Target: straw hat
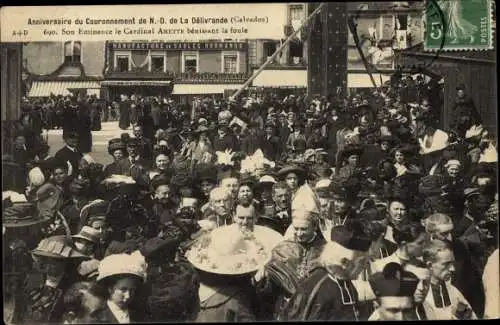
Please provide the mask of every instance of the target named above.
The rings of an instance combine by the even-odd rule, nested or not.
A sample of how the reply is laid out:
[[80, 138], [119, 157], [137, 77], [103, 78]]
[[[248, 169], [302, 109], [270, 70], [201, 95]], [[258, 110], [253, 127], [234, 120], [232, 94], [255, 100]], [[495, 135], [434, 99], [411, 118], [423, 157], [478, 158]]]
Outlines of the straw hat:
[[290, 173], [295, 173], [299, 178], [304, 179], [305, 179], [306, 175], [306, 171], [302, 168], [298, 166], [294, 165], [288, 165], [279, 170], [276, 174], [277, 177], [285, 179], [284, 178]]
[[187, 259], [193, 266], [199, 270], [214, 274], [227, 275], [241, 275], [251, 273], [256, 271], [262, 266], [266, 264], [270, 257], [272, 249], [283, 240], [282, 235], [272, 229], [262, 226], [254, 226], [254, 232], [242, 234], [237, 225], [230, 225], [217, 228], [211, 232], [201, 237], [199, 237], [191, 248], [186, 254]]
[[82, 259], [87, 260], [91, 258], [79, 252], [78, 252], [74, 246], [72, 241], [68, 237], [64, 236], [54, 236], [42, 239], [36, 248], [32, 252], [33, 255], [52, 258], [63, 259]]
[[72, 236], [73, 239], [83, 239], [89, 242], [94, 243], [98, 243], [100, 240], [100, 232], [97, 230], [91, 227], [87, 226], [83, 226], [79, 233], [77, 234]]
[[107, 256], [100, 262], [98, 269], [99, 274], [96, 280], [99, 282], [117, 275], [131, 275], [135, 276], [139, 278], [144, 282], [146, 279], [146, 271], [147, 265], [144, 256], [138, 251], [136, 251], [131, 254], [115, 254]]

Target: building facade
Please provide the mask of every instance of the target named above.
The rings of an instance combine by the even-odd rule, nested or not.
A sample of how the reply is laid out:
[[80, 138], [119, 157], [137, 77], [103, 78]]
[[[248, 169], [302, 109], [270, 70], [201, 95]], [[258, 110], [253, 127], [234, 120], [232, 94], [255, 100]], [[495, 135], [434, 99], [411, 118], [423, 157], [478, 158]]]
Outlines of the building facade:
[[[356, 16], [357, 32], [361, 49], [368, 62], [375, 68], [373, 76], [377, 86], [389, 80], [390, 76], [395, 69], [394, 49], [406, 49], [423, 40], [423, 23], [424, 1], [383, 1], [379, 2], [347, 2], [347, 16]], [[256, 87], [271, 88], [289, 88], [305, 89], [307, 82], [308, 51], [311, 42], [322, 42], [323, 38], [310, 38], [313, 20], [283, 49], [282, 53], [257, 76], [252, 85]], [[279, 40], [262, 39], [249, 41], [249, 63], [251, 71], [256, 71], [276, 50], [285, 39], [300, 27], [311, 11], [311, 3], [286, 3], [283, 10], [287, 24], [283, 28], [283, 38]], [[353, 34], [349, 30], [348, 35], [347, 60], [347, 83], [348, 89], [353, 90], [361, 88], [374, 88], [373, 84], [356, 46]]]
[[[369, 64], [372, 65], [373, 76], [377, 86], [389, 80], [396, 67], [395, 50], [404, 50], [423, 41], [424, 24], [423, 17], [425, 1], [397, 1], [393, 2], [387, 1], [379, 2], [348, 2], [348, 15], [358, 17], [355, 21], [357, 25], [357, 35], [360, 47]], [[374, 87], [359, 53], [353, 34], [349, 31], [348, 38], [348, 84], [351, 89]]]
[[[308, 30], [300, 32], [285, 46], [280, 54], [253, 80], [252, 85], [254, 89], [270, 90], [274, 92], [284, 89], [285, 92], [290, 92], [291, 89], [295, 89], [299, 92], [305, 90], [307, 83], [307, 44], [306, 39]], [[283, 26], [283, 37], [280, 39], [259, 39], [249, 40], [249, 66], [251, 71], [255, 73], [281, 45], [286, 39], [290, 35], [301, 26], [307, 16], [307, 3], [283, 3], [283, 14], [285, 18], [286, 25]]]
[[72, 93], [76, 95], [83, 94], [94, 95], [101, 98], [101, 82], [103, 81], [104, 65], [105, 42], [93, 42], [67, 41], [65, 42], [32, 42], [23, 44], [23, 80], [26, 91], [26, 96], [31, 97], [48, 97], [52, 94], [57, 95], [68, 95]]
[[173, 42], [155, 41], [120, 42], [106, 42], [106, 56], [105, 81], [103, 85], [109, 97], [115, 99], [122, 95], [129, 95], [133, 93], [140, 93], [146, 95], [157, 95], [170, 96], [181, 102], [187, 102], [194, 97], [205, 96], [223, 97], [225, 91], [238, 89], [249, 78], [248, 71], [248, 45], [247, 41], [221, 40], [208, 40], [210, 41], [188, 42], [177, 41]]

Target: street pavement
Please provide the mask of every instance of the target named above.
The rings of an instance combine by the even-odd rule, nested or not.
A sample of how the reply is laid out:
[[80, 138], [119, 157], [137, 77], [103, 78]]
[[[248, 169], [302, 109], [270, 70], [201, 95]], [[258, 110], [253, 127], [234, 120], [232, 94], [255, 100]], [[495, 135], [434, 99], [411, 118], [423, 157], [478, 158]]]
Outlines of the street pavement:
[[[119, 137], [123, 133], [128, 133], [132, 137], [132, 128], [130, 127], [126, 130], [120, 130], [117, 120], [112, 122], [103, 122], [101, 131], [92, 131], [92, 151], [90, 154], [96, 162], [105, 165], [112, 163], [113, 159], [108, 153], [107, 149], [108, 141], [113, 138]], [[64, 142], [62, 138], [62, 130], [48, 130], [48, 143], [50, 147], [49, 155], [54, 156], [56, 152], [64, 146]]]

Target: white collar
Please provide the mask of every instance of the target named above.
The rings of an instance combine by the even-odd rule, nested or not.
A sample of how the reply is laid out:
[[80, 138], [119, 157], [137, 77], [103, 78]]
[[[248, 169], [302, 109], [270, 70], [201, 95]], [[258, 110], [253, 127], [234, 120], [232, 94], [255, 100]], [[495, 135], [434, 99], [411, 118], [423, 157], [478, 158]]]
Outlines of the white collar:
[[[140, 156], [136, 156], [135, 158], [135, 162], [138, 162], [136, 161], [140, 160]], [[129, 156], [128, 158], [131, 163], [132, 161], [132, 157]]]
[[386, 229], [386, 232], [384, 238], [385, 239], [391, 242], [395, 243], [395, 241], [393, 235], [393, 227], [390, 225], [388, 225]]
[[118, 321], [120, 323], [130, 323], [130, 319], [129, 315], [128, 310], [124, 310], [120, 308], [117, 304], [110, 300], [107, 300], [107, 305], [111, 312], [115, 317]]
[[66, 144], [66, 147], [73, 152], [76, 152], [76, 148], [74, 148]]
[[61, 281], [64, 275], [62, 275], [57, 278], [49, 279], [48, 277], [45, 282], [45, 286], [48, 286], [53, 288], [57, 288], [57, 287]]

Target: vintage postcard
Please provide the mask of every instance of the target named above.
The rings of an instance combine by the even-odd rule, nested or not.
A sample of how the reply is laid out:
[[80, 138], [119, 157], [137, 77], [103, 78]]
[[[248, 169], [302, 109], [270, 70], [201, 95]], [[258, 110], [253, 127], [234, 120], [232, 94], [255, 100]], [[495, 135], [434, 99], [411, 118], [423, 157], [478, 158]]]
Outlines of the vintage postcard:
[[8, 324], [42, 324], [300, 321], [376, 321], [496, 319], [500, 317], [498, 238], [496, 1], [490, 0], [425, 0], [417, 1], [368, 1], [70, 6], [5, 6], [0, 9], [3, 281], [4, 322]]

